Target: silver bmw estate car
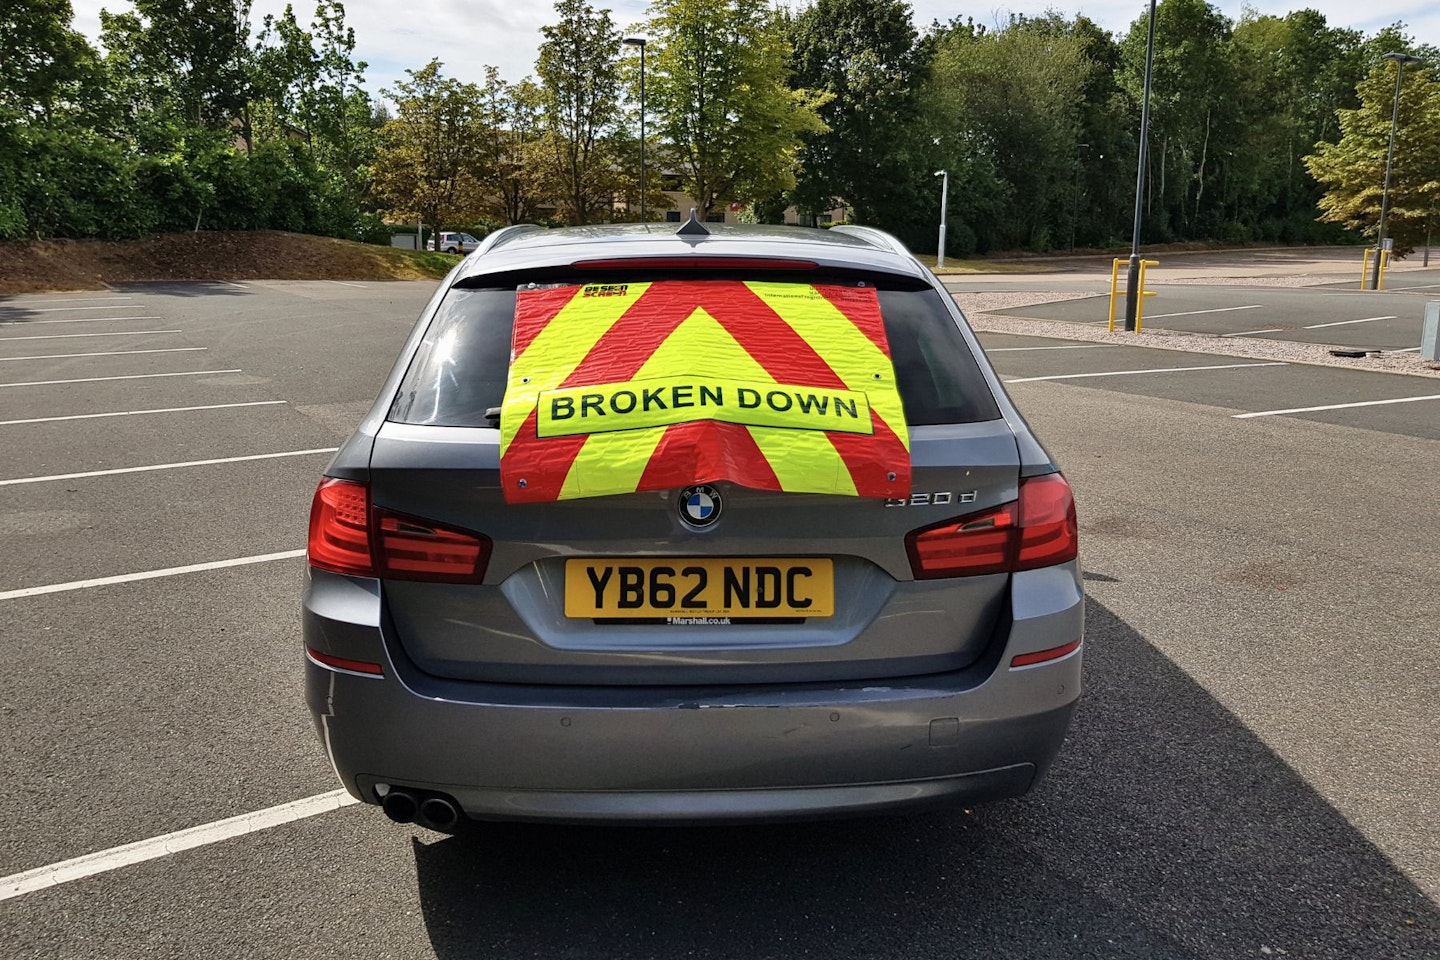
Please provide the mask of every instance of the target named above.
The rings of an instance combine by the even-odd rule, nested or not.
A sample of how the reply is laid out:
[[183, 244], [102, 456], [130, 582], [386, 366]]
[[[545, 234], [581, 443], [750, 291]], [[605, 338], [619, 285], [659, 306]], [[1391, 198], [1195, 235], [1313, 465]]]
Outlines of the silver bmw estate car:
[[444, 280], [419, 319], [372, 410], [330, 463], [313, 499], [302, 613], [307, 699], [321, 742], [346, 790], [395, 819], [449, 832], [469, 820], [688, 822], [863, 814], [946, 800], [965, 803], [1024, 795], [1057, 756], [1080, 690], [1083, 599], [1071, 487], [1010, 401], [956, 304], [935, 277], [887, 233], [856, 226], [816, 229], [703, 225], [692, 220], [679, 230], [656, 224], [548, 230], [520, 225], [495, 232]]

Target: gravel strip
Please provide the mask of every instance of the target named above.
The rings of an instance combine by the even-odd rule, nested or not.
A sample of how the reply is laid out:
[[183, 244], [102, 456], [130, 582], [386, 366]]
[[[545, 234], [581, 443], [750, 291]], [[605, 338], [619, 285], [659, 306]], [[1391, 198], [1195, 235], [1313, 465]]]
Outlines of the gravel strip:
[[1440, 364], [1424, 360], [1415, 353], [1386, 352], [1361, 358], [1345, 358], [1332, 356], [1327, 345], [1255, 338], [1231, 338], [1177, 333], [1111, 333], [1096, 326], [1054, 321], [1024, 319], [984, 312], [1076, 298], [1074, 293], [1034, 294], [957, 294], [956, 299], [975, 331], [1135, 346], [1175, 351], [1211, 354], [1260, 360], [1270, 360], [1440, 379]]

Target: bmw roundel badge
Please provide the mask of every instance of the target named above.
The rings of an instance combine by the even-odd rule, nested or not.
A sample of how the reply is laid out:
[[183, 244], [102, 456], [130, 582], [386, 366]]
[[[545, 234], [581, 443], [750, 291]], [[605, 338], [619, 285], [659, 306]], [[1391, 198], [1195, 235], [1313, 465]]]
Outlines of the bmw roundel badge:
[[678, 504], [680, 519], [687, 525], [694, 528], [703, 528], [712, 524], [719, 518], [722, 508], [722, 499], [718, 490], [709, 485], [695, 485], [684, 488], [679, 495]]

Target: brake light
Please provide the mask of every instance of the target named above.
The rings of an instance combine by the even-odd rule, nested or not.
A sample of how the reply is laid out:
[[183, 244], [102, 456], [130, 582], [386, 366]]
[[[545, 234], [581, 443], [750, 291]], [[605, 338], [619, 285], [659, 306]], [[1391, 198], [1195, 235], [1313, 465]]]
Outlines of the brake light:
[[1010, 571], [1017, 514], [1016, 503], [1009, 503], [997, 509], [914, 531], [907, 536], [907, 547], [916, 579], [942, 578], [996, 573]]
[[307, 554], [310, 566], [337, 573], [365, 577], [375, 577], [371, 557], [369, 531], [369, 498], [367, 485], [352, 481], [327, 478], [320, 482], [313, 499], [310, 519]]
[[584, 270], [629, 269], [705, 269], [728, 270], [735, 268], [765, 270], [815, 270], [819, 266], [813, 261], [790, 258], [775, 258], [740, 256], [663, 256], [659, 257], [637, 257], [583, 260], [572, 263], [572, 268]]
[[1021, 481], [1018, 500], [993, 509], [912, 531], [905, 539], [915, 579], [933, 579], [1020, 571], [1067, 562], [1079, 554], [1076, 516], [1069, 483], [1058, 473]]
[[490, 551], [490, 540], [480, 535], [397, 513], [376, 507], [374, 525], [376, 536], [376, 564], [380, 578], [455, 583], [479, 583], [483, 578]]
[[372, 506], [366, 483], [328, 478], [320, 482], [312, 503], [307, 554], [312, 567], [346, 575], [401, 580], [461, 583], [478, 583], [483, 579], [492, 543], [482, 535]]
[[1078, 527], [1072, 492], [1069, 484], [1061, 474], [1054, 473], [1021, 481], [1019, 505], [1020, 506], [1019, 541], [1015, 570], [1026, 570], [1063, 563], [1075, 559], [1078, 554]]

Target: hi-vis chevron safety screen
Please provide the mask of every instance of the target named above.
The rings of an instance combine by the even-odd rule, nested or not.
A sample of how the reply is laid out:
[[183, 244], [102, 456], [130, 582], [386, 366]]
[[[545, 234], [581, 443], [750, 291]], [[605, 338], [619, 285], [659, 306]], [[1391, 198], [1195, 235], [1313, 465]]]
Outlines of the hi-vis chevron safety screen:
[[876, 291], [870, 287], [706, 280], [588, 285], [518, 291], [509, 376], [501, 413], [501, 476], [507, 503], [540, 502], [674, 488], [723, 480], [758, 489], [897, 499], [909, 497], [911, 476], [908, 434]]

